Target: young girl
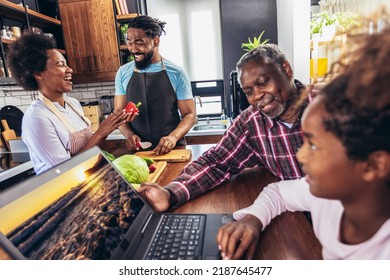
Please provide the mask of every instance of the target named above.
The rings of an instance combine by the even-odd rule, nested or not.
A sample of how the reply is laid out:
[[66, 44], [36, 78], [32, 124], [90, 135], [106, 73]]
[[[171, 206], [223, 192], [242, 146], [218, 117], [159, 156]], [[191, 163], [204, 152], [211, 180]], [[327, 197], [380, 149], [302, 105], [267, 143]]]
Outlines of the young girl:
[[302, 120], [304, 143], [297, 155], [306, 176], [301, 179], [274, 183], [265, 188], [252, 206], [233, 213], [238, 221], [225, 225], [220, 229], [217, 237], [223, 259], [253, 258], [261, 230], [269, 224], [272, 218], [286, 211], [310, 211], [315, 234], [323, 246], [323, 259], [390, 259], [390, 88], [389, 84], [390, 70], [390, 28], [380, 33], [366, 36], [365, 44], [352, 53], [348, 65], [342, 65], [337, 77], [327, 84], [304, 113]]

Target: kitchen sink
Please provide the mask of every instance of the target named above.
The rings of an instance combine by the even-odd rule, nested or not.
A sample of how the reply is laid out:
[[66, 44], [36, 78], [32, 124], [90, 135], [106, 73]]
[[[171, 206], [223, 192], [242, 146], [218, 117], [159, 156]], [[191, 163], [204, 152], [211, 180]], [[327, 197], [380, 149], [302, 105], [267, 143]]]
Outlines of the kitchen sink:
[[193, 127], [192, 130], [196, 131], [213, 130], [225, 130], [227, 129], [227, 125], [225, 124], [198, 124]]

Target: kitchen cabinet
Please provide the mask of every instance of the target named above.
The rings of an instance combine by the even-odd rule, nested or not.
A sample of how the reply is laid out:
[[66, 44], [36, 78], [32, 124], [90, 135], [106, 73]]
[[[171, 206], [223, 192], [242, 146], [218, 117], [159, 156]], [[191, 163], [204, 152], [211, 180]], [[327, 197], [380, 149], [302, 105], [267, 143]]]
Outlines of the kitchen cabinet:
[[59, 0], [59, 9], [62, 22], [65, 44], [69, 66], [73, 69], [73, 80], [75, 83], [100, 81], [112, 81], [120, 65], [120, 61], [118, 49], [118, 43], [115, 24], [113, 4], [112, 0]]
[[[62, 24], [60, 20], [56, 18], [56, 2], [45, 0], [38, 0], [30, 1], [24, 0], [19, 4], [13, 3], [13, 1], [0, 0], [0, 29], [6, 26], [14, 26], [18, 27], [22, 30], [27, 28], [31, 30], [35, 26], [44, 33], [49, 33], [53, 34], [60, 52], [66, 55], [66, 53], [63, 49], [63, 41], [61, 25]], [[10, 38], [2, 37], [0, 43], [0, 64], [2, 64], [0, 71], [0, 84], [14, 84], [14, 80], [12, 78], [12, 74], [7, 68], [5, 64], [9, 44], [13, 42], [15, 38]], [[42, 12], [39, 11], [42, 7]], [[33, 8], [28, 8], [27, 6], [31, 7]]]
[[95, 105], [91, 106], [83, 106], [83, 111], [86, 117], [90, 120], [92, 128], [92, 132], [93, 130], [94, 132], [98, 129], [102, 115], [101, 113], [101, 109], [100, 105]]

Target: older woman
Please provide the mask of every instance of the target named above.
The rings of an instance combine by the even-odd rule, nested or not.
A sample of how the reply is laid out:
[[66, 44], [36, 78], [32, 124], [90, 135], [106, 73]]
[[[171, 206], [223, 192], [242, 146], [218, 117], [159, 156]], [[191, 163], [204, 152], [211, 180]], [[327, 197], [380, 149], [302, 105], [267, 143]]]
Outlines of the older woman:
[[7, 61], [15, 79], [25, 90], [38, 91], [38, 100], [33, 101], [31, 105], [25, 112], [22, 123], [22, 138], [28, 147], [36, 175], [68, 159], [75, 154], [99, 144], [114, 130], [124, 123], [133, 120], [136, 115], [126, 113], [122, 111], [111, 115], [101, 123], [96, 132], [92, 133], [90, 122], [84, 115], [81, 105], [76, 99], [67, 96], [66, 92], [72, 91], [72, 69], [68, 66], [64, 57], [59, 51], [54, 48], [53, 41], [42, 34], [26, 33], [14, 42], [9, 49]]

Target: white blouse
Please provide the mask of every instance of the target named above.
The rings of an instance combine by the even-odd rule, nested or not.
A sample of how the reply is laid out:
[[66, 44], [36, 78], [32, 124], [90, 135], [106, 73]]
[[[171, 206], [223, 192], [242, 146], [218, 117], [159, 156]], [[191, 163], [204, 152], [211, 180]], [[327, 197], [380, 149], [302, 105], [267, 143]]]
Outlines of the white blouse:
[[[34, 167], [34, 171], [39, 174], [47, 170], [56, 165], [65, 161], [71, 157], [69, 149], [69, 131], [64, 125], [44, 104], [40, 99], [32, 102], [31, 106], [26, 111], [23, 117], [22, 124], [22, 138], [29, 150], [30, 157]], [[70, 122], [77, 131], [84, 129], [88, 126], [83, 119], [71, 108], [65, 102], [65, 108], [61, 106], [58, 102], [52, 102], [56, 107]], [[67, 97], [67, 100], [76, 108], [82, 113], [82, 108], [80, 102], [76, 99]]]

